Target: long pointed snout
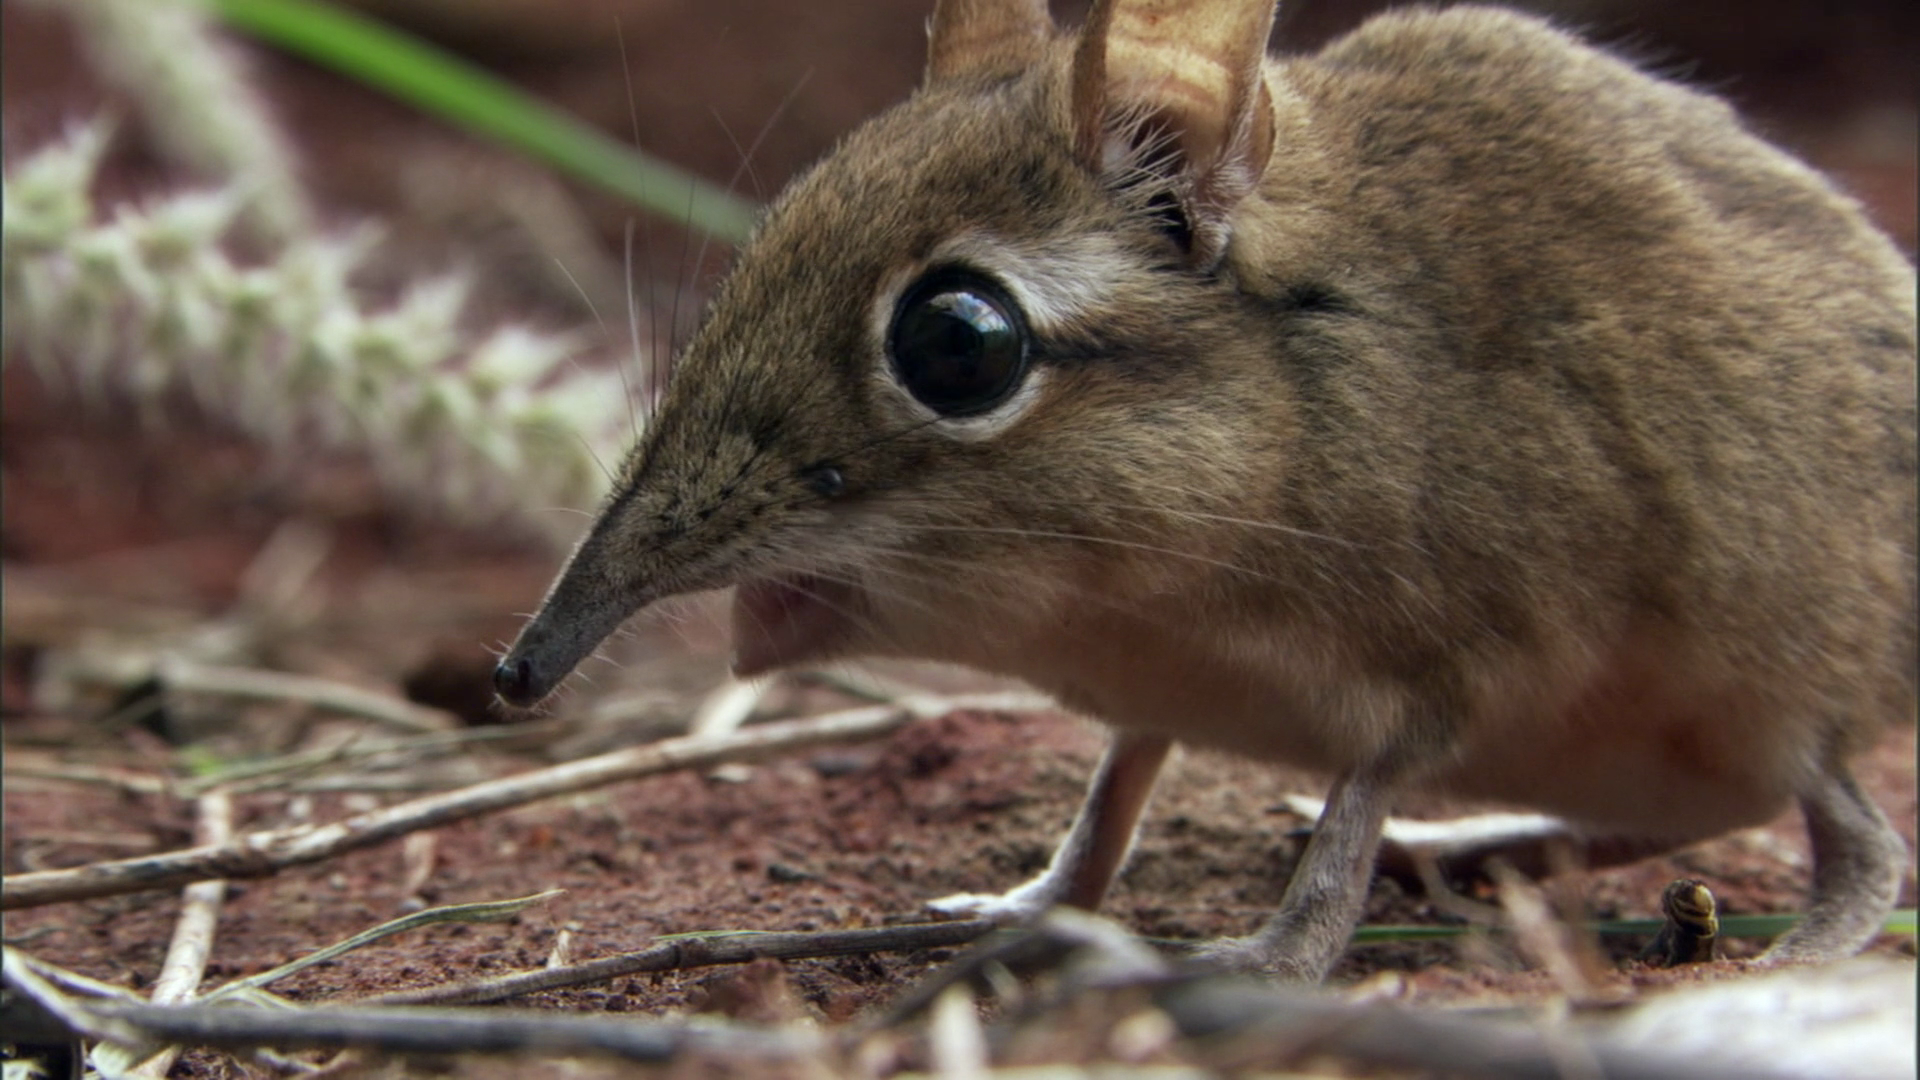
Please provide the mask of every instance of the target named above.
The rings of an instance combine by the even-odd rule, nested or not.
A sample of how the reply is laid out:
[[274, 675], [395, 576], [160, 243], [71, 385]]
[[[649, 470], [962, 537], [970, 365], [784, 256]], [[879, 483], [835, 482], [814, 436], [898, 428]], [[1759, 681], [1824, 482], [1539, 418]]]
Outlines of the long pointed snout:
[[648, 590], [633, 583], [632, 575], [621, 572], [602, 520], [580, 544], [544, 600], [537, 614], [522, 630], [514, 644], [493, 672], [493, 685], [500, 698], [513, 706], [528, 707], [544, 699], [588, 656], [629, 617], [653, 599]]

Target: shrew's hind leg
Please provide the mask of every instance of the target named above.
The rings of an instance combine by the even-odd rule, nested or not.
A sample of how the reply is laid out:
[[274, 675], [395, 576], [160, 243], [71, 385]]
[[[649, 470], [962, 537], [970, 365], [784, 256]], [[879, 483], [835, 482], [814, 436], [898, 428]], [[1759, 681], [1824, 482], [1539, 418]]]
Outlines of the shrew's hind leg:
[[1160, 735], [1121, 731], [1116, 732], [1077, 816], [1046, 870], [1038, 877], [1004, 894], [961, 894], [930, 901], [929, 908], [952, 917], [986, 917], [1009, 923], [1030, 922], [1054, 904], [1065, 904], [1089, 911], [1095, 910], [1129, 854], [1137, 834], [1139, 821], [1172, 743]]
[[1393, 787], [1391, 769], [1354, 769], [1336, 779], [1322, 814], [1283, 895], [1280, 910], [1252, 937], [1216, 941], [1201, 947], [1199, 957], [1229, 969], [1262, 972], [1293, 983], [1318, 983], [1343, 953], [1364, 910], [1381, 833]]
[[1760, 960], [1767, 963], [1828, 962], [1855, 954], [1878, 933], [1896, 900], [1908, 856], [1906, 845], [1875, 803], [1863, 793], [1843, 763], [1834, 763], [1800, 798], [1813, 852], [1813, 886], [1810, 906], [1804, 918], [1770, 947]]

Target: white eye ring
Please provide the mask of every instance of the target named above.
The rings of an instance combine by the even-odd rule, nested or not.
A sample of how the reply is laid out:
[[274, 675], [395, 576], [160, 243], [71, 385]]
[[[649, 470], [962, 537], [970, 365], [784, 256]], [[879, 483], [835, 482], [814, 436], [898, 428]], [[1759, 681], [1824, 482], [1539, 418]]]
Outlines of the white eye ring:
[[1031, 332], [1040, 337], [1064, 333], [1113, 303], [1112, 283], [1125, 277], [1132, 263], [1112, 237], [1100, 234], [1053, 239], [1049, 241], [1010, 242], [978, 232], [961, 233], [936, 248], [925, 265], [949, 262], [974, 267], [1001, 284], [1022, 310]]
[[[938, 411], [919, 398], [903, 381], [898, 358], [892, 355], [894, 330], [900, 317], [899, 306], [928, 285], [950, 275], [958, 286], [977, 276], [984, 292], [1003, 294], [998, 298], [1007, 306], [1018, 306], [1013, 290], [961, 265], [949, 263], [941, 266], [920, 265], [912, 276], [903, 273], [880, 293], [871, 321], [877, 361], [872, 375], [882, 392], [879, 396], [896, 414], [894, 421], [904, 426], [925, 427], [960, 441], [973, 442], [994, 437], [1021, 418], [1039, 397], [1049, 375], [1045, 368], [1022, 357], [1013, 390], [981, 410], [956, 413]], [[1010, 311], [1006, 313], [1017, 324], [1024, 349], [1031, 334], [1022, 312]]]
[[1063, 332], [1111, 302], [1110, 286], [1129, 263], [1112, 238], [1098, 235], [1017, 244], [978, 230], [957, 234], [935, 248], [926, 259], [901, 267], [885, 280], [869, 314], [869, 339], [874, 359], [873, 376], [900, 422], [922, 425], [962, 441], [980, 441], [997, 436], [1025, 415], [1044, 393], [1052, 372], [1044, 365], [1030, 364], [1017, 389], [1002, 401], [978, 414], [946, 417], [919, 401], [900, 383], [889, 354], [889, 335], [900, 299], [937, 266], [966, 268], [998, 286], [1019, 309], [1031, 338]]

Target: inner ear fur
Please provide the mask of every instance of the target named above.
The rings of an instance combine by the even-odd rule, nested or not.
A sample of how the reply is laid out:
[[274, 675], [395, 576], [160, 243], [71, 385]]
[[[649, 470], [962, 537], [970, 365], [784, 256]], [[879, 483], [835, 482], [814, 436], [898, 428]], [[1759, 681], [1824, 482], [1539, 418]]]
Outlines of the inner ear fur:
[[1274, 0], [1099, 0], [1091, 10], [1074, 51], [1071, 79], [1071, 120], [1076, 154], [1087, 168], [1109, 178], [1134, 179], [1143, 168], [1159, 175], [1179, 202], [1190, 236], [1189, 259], [1210, 269], [1224, 253], [1229, 237], [1228, 219], [1234, 207], [1256, 187], [1272, 151], [1272, 105], [1263, 75], [1266, 46], [1275, 14]]
[[992, 77], [1017, 75], [1038, 60], [1054, 29], [1045, 0], [938, 0], [928, 28], [929, 40], [926, 83], [959, 77]]

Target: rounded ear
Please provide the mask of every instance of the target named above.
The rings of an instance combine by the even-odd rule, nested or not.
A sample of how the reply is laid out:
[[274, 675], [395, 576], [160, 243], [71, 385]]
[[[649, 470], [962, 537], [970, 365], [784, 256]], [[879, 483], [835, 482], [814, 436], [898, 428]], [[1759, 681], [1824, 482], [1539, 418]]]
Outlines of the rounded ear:
[[1182, 211], [1190, 258], [1197, 265], [1210, 268], [1225, 254], [1231, 210], [1258, 185], [1272, 151], [1272, 104], [1264, 75], [1266, 46], [1275, 15], [1275, 0], [1097, 0], [1082, 30], [1072, 63], [1071, 114], [1076, 154], [1095, 173], [1136, 182], [1144, 171], [1162, 180]]
[[1020, 73], [1038, 59], [1054, 28], [1044, 0], [938, 0], [930, 22], [926, 83], [958, 76], [1008, 76]]

